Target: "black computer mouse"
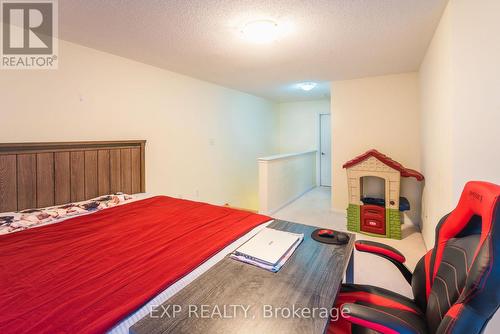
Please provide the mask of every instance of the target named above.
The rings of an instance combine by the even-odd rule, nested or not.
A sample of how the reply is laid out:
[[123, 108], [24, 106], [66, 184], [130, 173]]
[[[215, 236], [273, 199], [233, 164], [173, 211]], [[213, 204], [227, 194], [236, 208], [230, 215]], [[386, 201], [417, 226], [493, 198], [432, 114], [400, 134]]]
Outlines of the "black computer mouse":
[[347, 235], [343, 233], [338, 233], [337, 236], [337, 240], [341, 243], [347, 243], [347, 242], [349, 239]]

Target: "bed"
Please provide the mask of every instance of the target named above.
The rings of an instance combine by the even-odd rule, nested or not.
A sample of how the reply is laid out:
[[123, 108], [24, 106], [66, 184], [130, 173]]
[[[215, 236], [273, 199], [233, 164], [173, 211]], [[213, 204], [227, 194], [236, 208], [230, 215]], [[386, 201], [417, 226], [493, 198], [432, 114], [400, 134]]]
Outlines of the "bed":
[[[0, 144], [0, 211], [20, 215], [15, 217], [17, 225], [0, 236], [0, 332], [5, 333], [76, 333], [127, 333], [130, 326], [149, 312], [150, 307], [166, 300], [208, 269], [270, 222], [271, 218], [245, 211], [163, 196], [108, 194], [145, 192], [145, 141], [121, 141], [115, 142]], [[3, 220], [2, 225], [12, 227], [12, 221]], [[38, 207], [51, 207], [47, 210], [30, 210]]]

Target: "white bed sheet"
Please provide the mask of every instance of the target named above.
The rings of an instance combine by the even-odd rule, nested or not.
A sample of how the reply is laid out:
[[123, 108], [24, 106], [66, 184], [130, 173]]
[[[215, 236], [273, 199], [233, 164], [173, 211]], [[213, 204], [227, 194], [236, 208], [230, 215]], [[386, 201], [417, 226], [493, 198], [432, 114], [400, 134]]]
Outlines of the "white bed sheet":
[[191, 272], [167, 288], [136, 311], [125, 318], [111, 329], [107, 333], [114, 334], [129, 334], [129, 328], [144, 317], [148, 315], [153, 307], [157, 306], [163, 303], [173, 296], [193, 281], [220, 261], [226, 256], [235, 250], [245, 242], [271, 223], [273, 222], [273, 219], [256, 227], [249, 232], [232, 243], [213, 256]]

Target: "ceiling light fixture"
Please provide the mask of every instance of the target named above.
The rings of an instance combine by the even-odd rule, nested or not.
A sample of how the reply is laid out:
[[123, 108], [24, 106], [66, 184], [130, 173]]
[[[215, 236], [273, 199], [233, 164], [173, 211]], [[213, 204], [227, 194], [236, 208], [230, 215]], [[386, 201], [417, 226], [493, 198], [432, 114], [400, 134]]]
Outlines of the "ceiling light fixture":
[[241, 30], [243, 37], [247, 40], [254, 43], [265, 44], [270, 43], [276, 40], [279, 34], [279, 28], [277, 23], [271, 20], [255, 20], [257, 21], [252, 21], [246, 24]]
[[309, 91], [313, 89], [317, 86], [317, 83], [313, 82], [303, 82], [298, 84], [299, 88], [305, 91]]

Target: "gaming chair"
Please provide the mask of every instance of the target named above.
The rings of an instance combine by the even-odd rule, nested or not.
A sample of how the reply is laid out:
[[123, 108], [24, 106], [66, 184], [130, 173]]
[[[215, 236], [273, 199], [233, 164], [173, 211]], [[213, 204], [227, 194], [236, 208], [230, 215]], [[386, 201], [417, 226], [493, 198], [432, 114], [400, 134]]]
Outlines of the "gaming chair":
[[383, 257], [395, 264], [412, 287], [414, 300], [388, 290], [368, 285], [343, 284], [335, 305], [346, 315], [335, 321], [331, 320], [327, 333], [353, 333], [360, 334], [383, 333], [421, 334], [428, 333], [462, 333], [470, 334], [481, 333], [500, 305], [500, 226], [496, 226], [500, 221], [500, 186], [485, 182], [469, 182], [465, 186], [457, 207], [449, 214], [442, 218], [436, 228], [436, 240], [433, 248], [418, 262], [413, 273], [406, 268], [404, 256], [394, 248], [376, 242], [362, 241], [356, 242], [356, 249]]

